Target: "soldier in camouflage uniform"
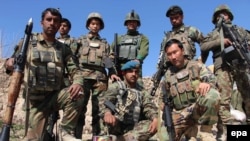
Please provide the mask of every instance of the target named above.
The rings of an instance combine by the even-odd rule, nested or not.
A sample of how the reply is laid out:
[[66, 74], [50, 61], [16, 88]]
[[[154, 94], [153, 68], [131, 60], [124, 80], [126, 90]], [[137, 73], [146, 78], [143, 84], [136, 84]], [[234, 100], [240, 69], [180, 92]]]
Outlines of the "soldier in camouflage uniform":
[[[117, 136], [119, 141], [125, 140], [126, 141], [146, 141], [156, 133], [157, 129], [157, 108], [153, 101], [152, 97], [142, 86], [137, 83], [137, 79], [139, 78], [140, 67], [140, 63], [137, 61], [130, 61], [125, 63], [121, 69], [124, 80], [122, 81], [117, 81], [111, 84], [106, 92], [100, 95], [100, 115], [103, 121], [109, 128], [109, 133]], [[110, 107], [103, 105], [107, 101], [111, 102], [117, 112], [112, 111]]]
[[[246, 64], [242, 63], [234, 64], [229, 63], [230, 60], [224, 60], [221, 56], [223, 46], [226, 48], [232, 46], [232, 41], [228, 38], [224, 37], [224, 34], [220, 35], [220, 28], [217, 24], [222, 15], [223, 16], [226, 26], [235, 28], [241, 37], [245, 37], [248, 41], [248, 45], [250, 37], [247, 31], [242, 28], [232, 24], [233, 16], [232, 12], [227, 5], [219, 5], [215, 10], [212, 18], [212, 22], [215, 26], [215, 29], [206, 36], [204, 40], [201, 44], [201, 50], [205, 52], [213, 51], [214, 72], [216, 76], [218, 81], [218, 85], [221, 95], [221, 99], [219, 115], [223, 125], [218, 126], [220, 132], [223, 132], [224, 136], [226, 136], [226, 125], [231, 124], [242, 124], [230, 115], [230, 106], [233, 89], [233, 83], [235, 80], [239, 91], [242, 95], [244, 101], [247, 117], [248, 123], [250, 120], [250, 105], [250, 99], [248, 95], [250, 90], [249, 77], [249, 73], [244, 72], [249, 72], [249, 68]], [[218, 134], [220, 139], [225, 140], [222, 138], [220, 138], [220, 134]], [[237, 60], [235, 58], [235, 63]]]
[[[118, 76], [122, 79], [123, 79], [121, 72], [121, 68], [126, 62], [131, 60], [135, 60], [143, 64], [144, 59], [148, 56], [149, 46], [149, 42], [148, 38], [144, 35], [138, 32], [138, 29], [141, 25], [140, 17], [133, 9], [131, 12], [126, 15], [125, 19], [124, 24], [127, 28], [127, 33], [124, 35], [118, 36], [117, 41], [112, 42], [111, 48], [113, 53], [112, 53], [117, 59], [116, 65], [117, 67]], [[140, 76], [138, 80], [139, 84], [143, 85], [142, 78], [142, 66], [141, 64]]]
[[[106, 40], [99, 35], [99, 31], [104, 28], [104, 23], [102, 18], [100, 14], [96, 12], [93, 12], [88, 15], [86, 22], [86, 27], [89, 31], [89, 33], [80, 37], [77, 40], [77, 44], [71, 45], [71, 49], [73, 52], [75, 57], [75, 61], [80, 68], [81, 69], [81, 73], [84, 77], [84, 93], [83, 110], [77, 126], [76, 132], [76, 136], [81, 139], [82, 135], [82, 130], [85, 123], [85, 115], [87, 108], [87, 104], [92, 92], [92, 114], [93, 118], [92, 122], [93, 128], [93, 133], [94, 135], [98, 134], [99, 130], [99, 124], [95, 121], [99, 121], [98, 110], [99, 112], [98, 100], [98, 96], [107, 89], [109, 77], [115, 80], [119, 80], [119, 77], [115, 74], [115, 70], [113, 62], [109, 59], [110, 47]], [[108, 70], [109, 74], [107, 75], [105, 68], [109, 69]]]
[[165, 52], [168, 59], [172, 65], [167, 71], [164, 76], [163, 85], [167, 86], [166, 87], [167, 93], [172, 101], [173, 107], [172, 118], [173, 116], [173, 123], [175, 128], [176, 138], [177, 140], [181, 138], [192, 139], [196, 138], [203, 140], [216, 140], [212, 133], [212, 125], [217, 123], [220, 97], [218, 92], [215, 88], [215, 77], [209, 69], [203, 64], [197, 61], [187, 59], [185, 55], [185, 51], [184, 47], [180, 41], [176, 39], [171, 39], [166, 43], [165, 48]]
[[[64, 115], [60, 124], [61, 130], [61, 141], [80, 141], [73, 136], [79, 114], [79, 110], [81, 110], [81, 98], [80, 94], [83, 90], [82, 85], [83, 76], [80, 74], [79, 70], [72, 60], [72, 53], [70, 49], [63, 44], [56, 40], [55, 36], [60, 26], [62, 17], [59, 11], [53, 8], [47, 8], [42, 13], [41, 22], [43, 29], [43, 33], [33, 33], [29, 45], [27, 52], [27, 59], [25, 68], [24, 83], [26, 90], [26, 95], [28, 100], [27, 104], [30, 109], [29, 124], [28, 133], [24, 140], [41, 141], [45, 140], [47, 123], [48, 117], [50, 114], [61, 109], [64, 111]], [[67, 67], [69, 73], [74, 80], [72, 85], [68, 88], [61, 90], [62, 88], [63, 71]], [[6, 62], [6, 68], [10, 73], [13, 69], [14, 58], [9, 58]], [[16, 52], [13, 54], [18, 55], [21, 47], [22, 41], [21, 41]]]
[[[72, 37], [70, 37], [69, 33], [71, 29], [71, 22], [66, 18], [62, 18], [61, 25], [59, 29], [59, 33], [60, 35], [61, 36], [57, 37], [58, 42], [59, 40], [60, 42], [65, 44], [69, 47], [73, 44], [77, 43], [76, 42], [76, 40]], [[72, 81], [69, 75], [68, 76], [68, 72], [69, 71], [65, 70], [65, 74], [64, 79], [65, 86], [69, 86], [72, 82]]]
[[[165, 36], [161, 44], [161, 52], [164, 52], [164, 48], [167, 41], [174, 38], [180, 40], [184, 46], [185, 54], [186, 55], [188, 59], [194, 59], [194, 58], [196, 54], [195, 42], [199, 44], [203, 39], [204, 38], [202, 32], [198, 29], [196, 27], [190, 26], [185, 26], [183, 22], [184, 14], [183, 16], [183, 11], [180, 6], [174, 5], [168, 9], [165, 16], [169, 18], [172, 25], [172, 30], [165, 33]], [[201, 58], [208, 56], [208, 52], [207, 54], [204, 54], [202, 51], [201, 56]]]

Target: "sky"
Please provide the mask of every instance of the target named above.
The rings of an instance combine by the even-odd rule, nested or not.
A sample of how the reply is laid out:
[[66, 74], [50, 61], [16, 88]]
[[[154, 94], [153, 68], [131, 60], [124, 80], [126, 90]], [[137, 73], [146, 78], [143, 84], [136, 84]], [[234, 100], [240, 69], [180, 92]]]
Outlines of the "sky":
[[[33, 32], [41, 32], [42, 30], [40, 23], [42, 11], [49, 7], [55, 8], [59, 8], [63, 16], [71, 21], [72, 27], [70, 34], [73, 37], [77, 38], [87, 33], [89, 31], [85, 28], [85, 24], [88, 14], [92, 12], [97, 12], [102, 15], [105, 25], [104, 29], [100, 33], [101, 37], [105, 38], [111, 44], [113, 41], [115, 32], [119, 35], [126, 33], [126, 28], [123, 24], [127, 13], [131, 12], [132, 9], [139, 14], [141, 22], [141, 27], [137, 30], [149, 38], [149, 54], [144, 61], [143, 68], [143, 77], [152, 76], [156, 71], [157, 62], [160, 50], [160, 45], [164, 36], [164, 31], [169, 31], [172, 27], [169, 20], [165, 15], [168, 8], [173, 5], [178, 5], [184, 10], [184, 24], [188, 26], [193, 26], [199, 29], [205, 35], [213, 30], [214, 26], [211, 21], [214, 9], [221, 4], [227, 4], [233, 12], [234, 17], [233, 24], [236, 24], [246, 29], [250, 30], [250, 19], [249, 12], [250, 0], [38, 0], [1, 0], [0, 11], [0, 35], [2, 50], [0, 55], [4, 58], [9, 57], [13, 51], [14, 45], [23, 37], [25, 25], [26, 25], [30, 17], [33, 19]], [[212, 53], [210, 51], [210, 56], [205, 65], [210, 65], [213, 63], [211, 57]], [[200, 47], [196, 44], [197, 51], [196, 58], [200, 55]]]

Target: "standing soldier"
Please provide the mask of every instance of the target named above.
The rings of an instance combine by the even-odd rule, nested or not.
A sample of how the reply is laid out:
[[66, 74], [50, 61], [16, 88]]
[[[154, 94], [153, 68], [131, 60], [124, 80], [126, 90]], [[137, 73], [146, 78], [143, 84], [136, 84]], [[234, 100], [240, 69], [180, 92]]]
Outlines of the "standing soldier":
[[106, 92], [100, 95], [100, 115], [105, 125], [110, 127], [108, 133], [117, 136], [118, 140], [127, 141], [146, 141], [156, 133], [157, 129], [157, 109], [156, 105], [152, 102], [153, 98], [146, 90], [137, 83], [137, 79], [139, 78], [140, 67], [140, 63], [137, 61], [129, 61], [123, 65], [121, 69], [124, 81], [117, 81], [111, 84]]
[[62, 18], [61, 25], [59, 29], [59, 31], [60, 37], [57, 38], [59, 41], [69, 46], [69, 48], [71, 44], [74, 40], [75, 39], [70, 37], [69, 33], [71, 29], [71, 22], [66, 18]]
[[[192, 26], [185, 26], [183, 22], [184, 17], [183, 12], [183, 11], [180, 6], [174, 5], [168, 9], [165, 16], [169, 18], [172, 25], [172, 30], [165, 33], [165, 36], [162, 42], [161, 47], [161, 52], [164, 52], [164, 48], [167, 41], [173, 38], [177, 39], [182, 42], [183, 46], [184, 46], [185, 54], [189, 60], [194, 59], [194, 58], [196, 54], [195, 42], [200, 44], [200, 43], [203, 39], [204, 38], [202, 32], [198, 29]], [[208, 56], [208, 54], [205, 54], [201, 53], [201, 58]], [[203, 60], [203, 58], [201, 62], [205, 63]]]
[[[65, 112], [64, 113], [60, 126], [61, 132], [61, 139], [64, 141], [81, 141], [74, 137], [74, 131], [79, 115], [79, 110], [82, 110], [80, 105], [82, 99], [80, 95], [83, 90], [82, 85], [83, 76], [79, 75], [79, 71], [72, 58], [72, 53], [70, 49], [63, 44], [56, 40], [55, 36], [60, 26], [62, 17], [60, 12], [56, 9], [52, 8], [47, 8], [42, 12], [41, 23], [43, 29], [43, 33], [34, 33], [32, 34], [27, 53], [27, 59], [25, 68], [24, 81], [26, 96], [27, 109], [30, 109], [29, 124], [28, 133], [24, 140], [44, 141], [48, 139], [48, 134], [46, 129], [48, 121], [48, 116], [52, 113], [61, 109]], [[73, 84], [69, 88], [61, 90], [62, 88], [63, 71], [67, 67], [69, 73], [73, 79]], [[8, 71], [9, 72], [13, 70], [14, 58], [10, 58], [6, 61], [5, 66]], [[14, 56], [18, 55], [21, 46], [18, 46]], [[21, 40], [20, 45], [23, 44]]]
[[[66, 45], [69, 47], [74, 44], [76, 44], [76, 40], [72, 37], [70, 37], [69, 33], [71, 29], [71, 22], [66, 18], [62, 18], [61, 25], [59, 29], [60, 38], [59, 36], [57, 39], [57, 40]], [[69, 71], [65, 70], [64, 80], [65, 86], [69, 86], [72, 82], [72, 80], [68, 74], [68, 72]]]
[[227, 133], [226, 129], [226, 125], [237, 124], [242, 124], [238, 121], [230, 114], [230, 106], [233, 89], [233, 82], [236, 81], [237, 87], [241, 94], [244, 101], [247, 118], [248, 125], [250, 121], [250, 108], [249, 110], [250, 105], [249, 93], [250, 89], [249, 78], [249, 66], [243, 61], [238, 58], [233, 58], [236, 56], [230, 55], [233, 61], [229, 60], [225, 60], [221, 55], [224, 51], [223, 46], [226, 49], [232, 46], [232, 39], [222, 34], [220, 34], [220, 29], [224, 29], [220, 25], [218, 21], [223, 21], [220, 19], [224, 18], [223, 23], [229, 28], [234, 28], [240, 38], [248, 40], [248, 46], [250, 37], [246, 30], [242, 28], [232, 24], [232, 21], [234, 17], [230, 9], [227, 5], [219, 5], [215, 10], [212, 18], [212, 22], [215, 26], [215, 29], [207, 35], [201, 45], [201, 50], [205, 52], [213, 51], [214, 72], [218, 80], [218, 86], [221, 94], [221, 98], [219, 116], [222, 122], [218, 124], [218, 140], [225, 140]]
[[[94, 135], [98, 134], [99, 130], [99, 118], [98, 114], [99, 110], [98, 101], [98, 96], [107, 89], [109, 77], [115, 80], [119, 80], [119, 77], [114, 74], [114, 65], [109, 57], [110, 47], [106, 40], [99, 35], [100, 30], [104, 29], [104, 23], [103, 19], [100, 14], [96, 12], [93, 12], [88, 15], [86, 22], [86, 27], [89, 31], [89, 33], [80, 37], [77, 42], [76, 46], [71, 46], [71, 50], [72, 50], [76, 60], [75, 61], [80, 68], [81, 73], [84, 77], [84, 91], [84, 95], [83, 110], [79, 119], [78, 124], [76, 130], [76, 136], [81, 139], [82, 135], [82, 130], [85, 123], [85, 115], [87, 108], [87, 104], [92, 92], [92, 117], [93, 134]], [[107, 75], [105, 68], [109, 69], [109, 75]]]
[[[177, 140], [185, 138], [188, 140], [193, 138], [197, 138], [197, 140], [202, 140], [217, 141], [212, 133], [212, 128], [213, 124], [217, 123], [218, 116], [218, 111], [220, 99], [219, 92], [215, 88], [215, 76], [209, 71], [205, 65], [197, 61], [187, 59], [184, 47], [180, 41], [176, 39], [170, 39], [166, 44], [164, 48], [167, 58], [170, 61], [171, 65], [165, 74], [163, 82], [166, 88], [167, 97], [171, 100], [173, 107], [172, 115], [174, 128], [176, 136], [175, 137]], [[160, 95], [163, 96], [163, 94]]]
[[[124, 24], [127, 28], [127, 34], [119, 36], [116, 41], [114, 41], [111, 47], [116, 61], [116, 67], [118, 74], [118, 75], [122, 80], [123, 78], [121, 72], [121, 68], [127, 61], [134, 60], [140, 62], [142, 65], [144, 60], [147, 57], [149, 48], [149, 42], [148, 38], [144, 35], [138, 32], [138, 29], [141, 25], [141, 23], [139, 15], [132, 10], [131, 12], [126, 15], [125, 19]], [[138, 81], [141, 85], [143, 85], [142, 76], [142, 66], [141, 64], [141, 68]]]

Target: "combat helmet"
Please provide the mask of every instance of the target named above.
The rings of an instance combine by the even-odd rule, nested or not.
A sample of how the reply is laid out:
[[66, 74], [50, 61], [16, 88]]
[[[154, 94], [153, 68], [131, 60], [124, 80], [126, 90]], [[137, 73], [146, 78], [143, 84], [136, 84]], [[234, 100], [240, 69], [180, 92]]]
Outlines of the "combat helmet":
[[181, 9], [182, 8], [177, 5], [174, 5], [170, 7], [169, 8], [166, 13], [166, 17], [170, 17], [168, 16], [178, 14], [183, 15], [183, 10]]
[[218, 6], [216, 9], [215, 7], [214, 13], [212, 19], [212, 23], [215, 24], [216, 24], [216, 18], [219, 13], [220, 12], [224, 11], [228, 13], [230, 20], [232, 21], [234, 17], [230, 9], [227, 5], [222, 5]]
[[134, 10], [131, 11], [131, 12], [126, 15], [124, 23], [124, 26], [126, 26], [127, 21], [128, 21], [132, 20], [137, 21], [139, 27], [141, 25], [140, 18], [138, 14], [134, 12]]
[[101, 31], [104, 27], [104, 23], [102, 18], [100, 14], [96, 12], [93, 12], [89, 14], [87, 18], [86, 25], [87, 30], [91, 19], [96, 18], [100, 20], [101, 28], [100, 26]]

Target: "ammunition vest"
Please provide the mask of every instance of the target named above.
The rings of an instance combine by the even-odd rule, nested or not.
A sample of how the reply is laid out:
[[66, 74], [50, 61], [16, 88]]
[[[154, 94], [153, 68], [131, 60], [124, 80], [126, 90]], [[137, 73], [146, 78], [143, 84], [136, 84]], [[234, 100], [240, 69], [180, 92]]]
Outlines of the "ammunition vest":
[[70, 47], [70, 45], [74, 42], [74, 38], [66, 38], [62, 39], [60, 38], [56, 40], [58, 40], [58, 41], [64, 44], [65, 44]]
[[105, 39], [97, 40], [91, 40], [86, 37], [86, 36], [82, 36], [80, 40], [80, 46], [81, 46], [78, 51], [79, 60], [79, 64], [80, 64], [83, 66], [90, 66], [99, 67], [101, 68], [105, 67], [103, 62], [104, 62], [103, 60], [107, 54], [107, 42]]
[[[123, 123], [127, 125], [131, 125], [137, 123], [138, 123], [140, 117], [141, 111], [142, 99], [141, 95], [142, 96], [141, 92], [135, 89], [126, 88], [125, 83], [122, 81], [117, 81], [118, 85], [119, 83], [120, 91], [119, 89], [119, 94], [117, 97], [118, 100], [116, 106], [119, 111], [121, 114], [120, 116], [122, 119]], [[122, 114], [123, 116], [122, 118], [121, 116]]]
[[195, 102], [196, 102], [197, 96], [195, 92], [195, 90], [197, 86], [194, 86], [194, 84], [196, 85], [200, 84], [195, 82], [199, 81], [199, 68], [196, 63], [192, 61], [193, 62], [190, 61], [185, 69], [182, 70], [176, 73], [173, 67], [170, 67], [171, 76], [170, 77], [168, 81], [169, 81], [170, 87], [170, 92], [173, 99], [173, 102], [175, 109], [179, 110], [189, 106]]
[[51, 47], [45, 47], [41, 44], [38, 42], [36, 33], [32, 36], [31, 43], [31, 47], [29, 47], [29, 53], [27, 57], [29, 59], [26, 61], [30, 62], [28, 68], [28, 76], [26, 82], [28, 82], [29, 88], [30, 88], [30, 92], [43, 91], [49, 91], [60, 90], [62, 86], [62, 82], [64, 70], [63, 51], [63, 44], [57, 41], [55, 45]]
[[196, 50], [194, 41], [192, 41], [192, 39], [189, 34], [189, 28], [191, 27], [185, 27], [184, 32], [174, 33], [176, 32], [170, 31], [166, 33], [166, 37], [164, 39], [164, 43], [163, 50], [167, 41], [168, 42], [171, 39], [176, 39], [180, 41], [183, 45], [184, 49], [184, 55], [186, 55], [190, 60], [193, 59], [196, 54]]
[[119, 60], [122, 61], [126, 61], [136, 59], [138, 52], [138, 51], [140, 48], [141, 41], [142, 35], [131, 36], [127, 35], [122, 35], [121, 38], [119, 45]]

